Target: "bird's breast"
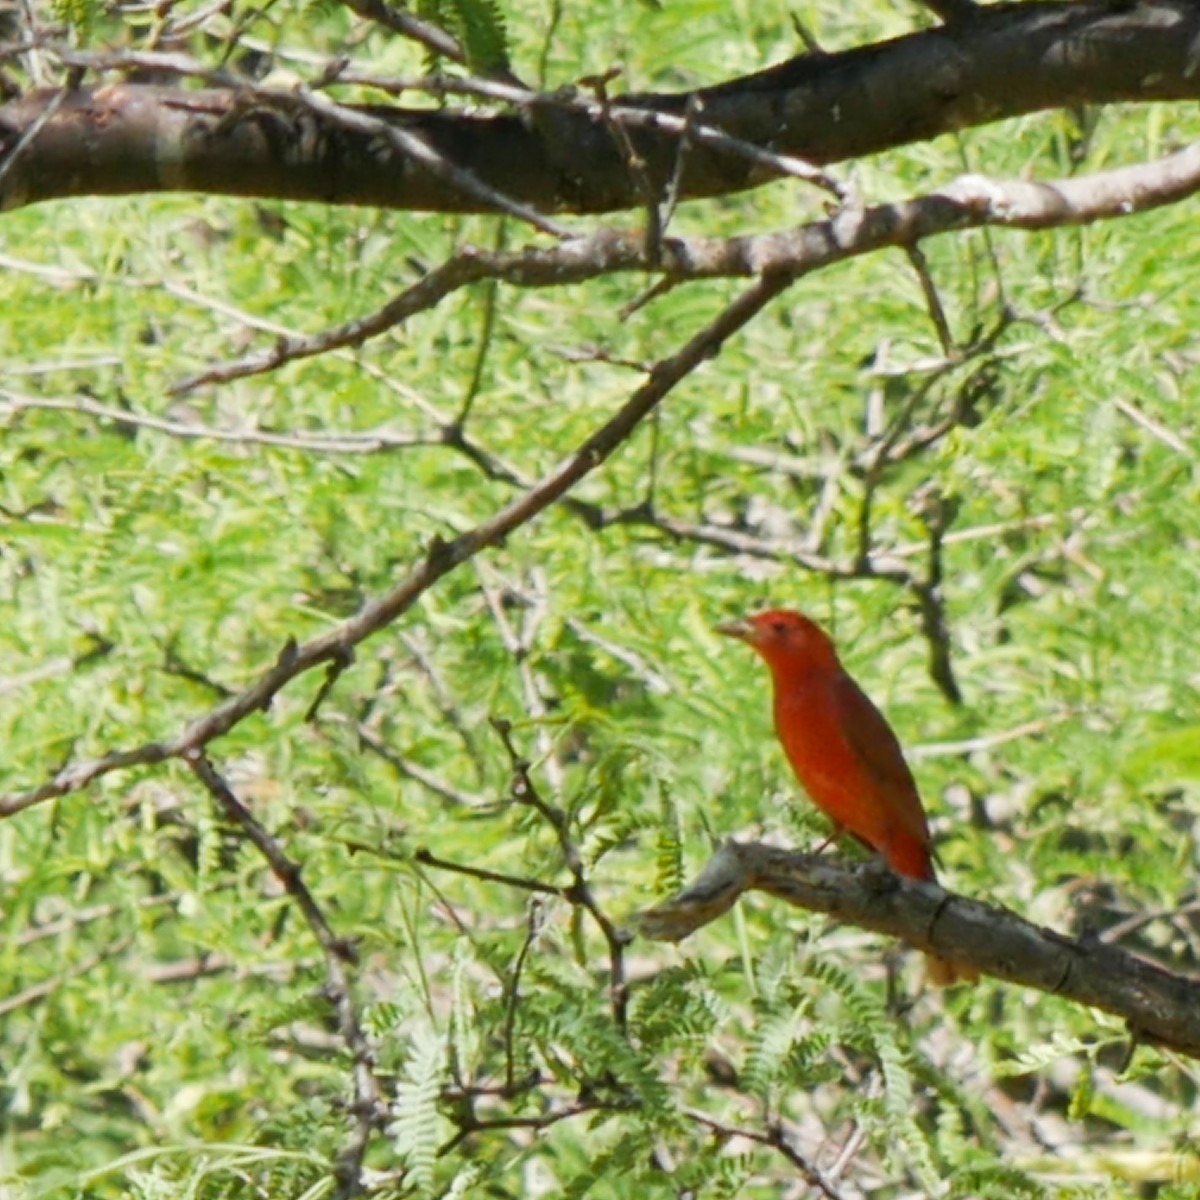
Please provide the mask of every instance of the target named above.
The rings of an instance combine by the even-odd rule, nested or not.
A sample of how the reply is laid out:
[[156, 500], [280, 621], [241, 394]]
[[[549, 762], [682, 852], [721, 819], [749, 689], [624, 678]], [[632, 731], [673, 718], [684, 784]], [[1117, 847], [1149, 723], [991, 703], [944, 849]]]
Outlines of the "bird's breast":
[[778, 734], [786, 754], [800, 782], [813, 801], [837, 822], [852, 828], [858, 823], [857, 814], [872, 803], [879, 783], [873, 778], [842, 727], [833, 698], [820, 682], [800, 680], [775, 689], [774, 715]]

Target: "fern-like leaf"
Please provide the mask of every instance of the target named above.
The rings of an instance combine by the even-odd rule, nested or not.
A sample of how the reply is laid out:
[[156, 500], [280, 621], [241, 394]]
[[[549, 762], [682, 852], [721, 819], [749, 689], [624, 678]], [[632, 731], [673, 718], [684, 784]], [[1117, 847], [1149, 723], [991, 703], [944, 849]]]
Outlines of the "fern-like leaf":
[[655, 891], [662, 898], [681, 891], [684, 882], [683, 859], [683, 833], [679, 807], [668, 784], [661, 785], [660, 823], [657, 837]]
[[421, 0], [418, 9], [423, 17], [441, 26], [456, 37], [462, 47], [468, 68], [474, 72], [491, 75], [509, 67], [507, 28], [498, 0]]
[[395, 1117], [387, 1129], [398, 1155], [406, 1162], [415, 1183], [426, 1192], [431, 1188], [437, 1151], [442, 1135], [442, 1122], [437, 1105], [446, 1073], [446, 1045], [443, 1037], [428, 1029], [414, 1037], [413, 1052], [406, 1072], [407, 1078], [396, 1084], [393, 1106]]

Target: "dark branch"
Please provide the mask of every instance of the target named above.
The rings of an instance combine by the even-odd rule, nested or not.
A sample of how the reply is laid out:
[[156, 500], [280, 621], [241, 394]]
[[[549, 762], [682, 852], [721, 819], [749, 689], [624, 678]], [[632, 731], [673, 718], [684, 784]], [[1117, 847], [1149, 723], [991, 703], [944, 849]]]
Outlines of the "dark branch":
[[[299, 102], [296, 93], [243, 86], [186, 91], [169, 85], [121, 84], [30, 92], [0, 109], [0, 209], [73, 195], [187, 191], [443, 211], [491, 210], [486, 193], [544, 212], [608, 212], [643, 205], [647, 187], [661, 199], [720, 195], [753, 187], [787, 172], [720, 142], [722, 137], [817, 164], [842, 161], [1020, 115], [1072, 105], [1198, 98], [1200, 90], [1192, 49], [1200, 40], [1200, 7], [1191, 0], [1076, 0], [992, 5], [948, 26], [837, 53], [801, 56], [769, 70], [696, 92], [630, 95], [605, 105], [594, 99], [497, 89], [522, 111], [493, 115], [374, 106], [343, 106], [354, 122]], [[678, 180], [679, 144], [686, 135], [690, 146]], [[417, 144], [430, 152], [424, 165], [410, 156]], [[686, 118], [699, 105], [703, 129]], [[396, 139], [380, 139], [383, 125], [395, 130]], [[464, 192], [464, 172], [480, 186]]]

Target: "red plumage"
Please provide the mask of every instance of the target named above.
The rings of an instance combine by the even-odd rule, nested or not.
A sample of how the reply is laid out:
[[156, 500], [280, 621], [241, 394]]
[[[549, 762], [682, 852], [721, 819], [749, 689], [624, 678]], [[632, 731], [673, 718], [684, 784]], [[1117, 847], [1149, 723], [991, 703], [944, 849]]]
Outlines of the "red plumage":
[[[786, 754], [804, 790], [833, 823], [837, 834], [845, 830], [879, 853], [897, 874], [932, 882], [936, 879], [930, 851], [930, 834], [917, 787], [895, 734], [881, 712], [841, 665], [832, 641], [817, 624], [796, 611], [771, 610], [742, 621], [718, 627], [719, 631], [748, 642], [769, 665], [774, 683], [774, 723]], [[929, 977], [938, 985], [977, 977], [973, 971], [929, 955]]]

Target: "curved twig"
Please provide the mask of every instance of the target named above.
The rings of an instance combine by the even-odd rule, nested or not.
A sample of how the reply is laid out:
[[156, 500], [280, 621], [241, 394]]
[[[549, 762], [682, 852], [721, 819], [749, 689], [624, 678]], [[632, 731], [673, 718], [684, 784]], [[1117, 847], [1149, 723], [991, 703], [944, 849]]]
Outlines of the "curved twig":
[[[849, 221], [845, 212], [784, 231], [729, 238], [693, 236], [664, 238], [657, 259], [649, 255], [642, 231], [606, 229], [553, 246], [494, 252], [467, 245], [375, 311], [306, 337], [280, 336], [270, 346], [233, 361], [211, 366], [178, 383], [171, 392], [177, 396], [198, 388], [268, 372], [290, 362], [361, 344], [436, 306], [449, 295], [475, 283], [492, 280], [523, 288], [560, 287], [618, 273], [659, 273], [672, 284], [691, 280], [752, 276], [782, 272], [801, 275], [890, 247], [910, 247], [926, 237], [991, 226], [1037, 230], [1108, 220], [1179, 201], [1200, 190], [1200, 142], [1153, 162], [1044, 183], [964, 175], [935, 191], [900, 202], [857, 209]], [[1003, 321], [978, 344], [981, 349], [1006, 327]], [[889, 456], [912, 452], [903, 442]]]

